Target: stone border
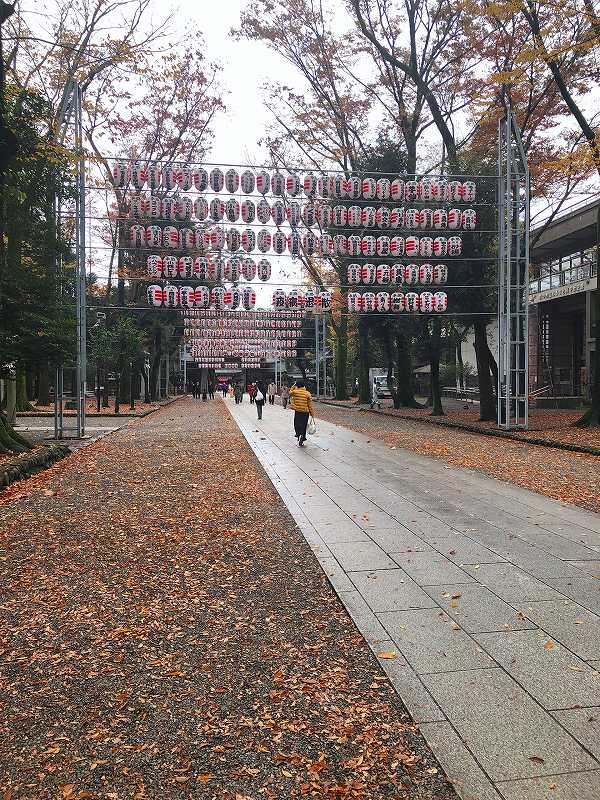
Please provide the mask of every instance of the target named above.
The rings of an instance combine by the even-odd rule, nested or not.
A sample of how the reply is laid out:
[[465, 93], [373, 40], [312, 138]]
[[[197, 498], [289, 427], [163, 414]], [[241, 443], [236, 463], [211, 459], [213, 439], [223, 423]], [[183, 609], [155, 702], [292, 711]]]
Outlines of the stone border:
[[71, 449], [65, 444], [43, 445], [37, 452], [26, 454], [0, 465], [0, 491], [16, 481], [27, 478], [49, 467], [54, 463], [71, 454]]
[[[137, 413], [121, 412], [118, 414], [111, 413], [110, 409], [103, 412], [86, 412], [86, 418], [105, 417], [109, 417], [117, 419], [122, 418], [142, 419], [154, 413], [187, 395], [178, 395], [164, 401], [160, 401], [158, 406], [146, 410], [141, 413]], [[25, 412], [17, 412], [16, 417], [25, 419], [30, 417], [51, 418], [55, 417], [53, 411], [29, 411]], [[62, 412], [64, 417], [75, 418], [77, 412], [70, 410], [66, 410]]]
[[485, 429], [475, 425], [430, 417], [416, 417], [399, 414], [391, 414], [385, 411], [368, 408], [358, 405], [350, 406], [332, 401], [319, 400], [315, 402], [340, 408], [353, 409], [367, 413], [372, 413], [413, 422], [436, 425], [444, 427], [453, 428], [486, 436], [510, 439], [514, 441], [526, 443], [547, 448], [565, 450], [573, 452], [600, 456], [600, 448], [590, 447], [567, 443], [558, 442], [530, 436], [523, 436], [507, 431], [496, 429]]

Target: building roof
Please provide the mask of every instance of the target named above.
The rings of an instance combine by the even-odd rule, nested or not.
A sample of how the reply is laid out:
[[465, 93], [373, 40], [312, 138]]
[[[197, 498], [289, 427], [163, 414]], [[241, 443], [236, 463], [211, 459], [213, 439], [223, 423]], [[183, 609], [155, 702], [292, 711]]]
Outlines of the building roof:
[[536, 263], [545, 262], [583, 250], [595, 245], [597, 237], [596, 229], [598, 214], [600, 210], [600, 196], [592, 200], [588, 200], [553, 220], [536, 241], [536, 232], [543, 228], [543, 225], [532, 228], [530, 236], [531, 248], [530, 257], [532, 262]]

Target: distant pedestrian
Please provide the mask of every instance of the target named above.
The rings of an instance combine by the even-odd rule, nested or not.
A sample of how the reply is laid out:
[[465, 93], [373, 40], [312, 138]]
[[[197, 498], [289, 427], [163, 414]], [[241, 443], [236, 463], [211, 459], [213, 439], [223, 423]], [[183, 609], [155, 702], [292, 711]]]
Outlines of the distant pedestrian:
[[273, 405], [275, 401], [275, 397], [277, 390], [276, 384], [272, 380], [268, 386], [267, 392], [269, 404]]
[[243, 401], [243, 388], [242, 386], [239, 382], [235, 387], [234, 392], [235, 400], [236, 404], [241, 404]]
[[197, 399], [199, 395], [199, 384], [195, 381], [192, 385], [192, 395], [194, 399]]
[[284, 383], [281, 390], [281, 395], [282, 405], [285, 410], [287, 407], [290, 395], [290, 391], [288, 385]]
[[221, 387], [223, 399], [227, 398], [227, 394], [229, 386], [228, 382], [224, 382], [226, 383], [221, 384]]
[[266, 400], [264, 391], [264, 387], [262, 383], [255, 384], [256, 390], [254, 400], [257, 410], [257, 415], [259, 420], [263, 419], [262, 418], [263, 408]]
[[213, 381], [208, 382], [208, 391], [209, 399], [213, 400], [214, 398], [214, 392], [215, 386]]
[[294, 422], [295, 435], [298, 439], [299, 446], [303, 446], [306, 439], [306, 432], [309, 419], [309, 416], [314, 417], [314, 411], [311, 394], [305, 387], [304, 379], [298, 379], [289, 391], [292, 407], [295, 411]]
[[248, 391], [250, 399], [250, 403], [253, 404], [255, 401], [256, 396], [257, 392], [257, 387], [256, 383], [251, 383], [248, 389]]

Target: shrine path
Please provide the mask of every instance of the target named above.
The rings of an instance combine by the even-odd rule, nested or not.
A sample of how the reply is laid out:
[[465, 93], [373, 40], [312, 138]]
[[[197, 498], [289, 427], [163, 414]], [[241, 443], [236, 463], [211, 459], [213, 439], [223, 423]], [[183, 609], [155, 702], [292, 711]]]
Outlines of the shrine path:
[[594, 800], [600, 797], [600, 516], [467, 470], [373, 440], [346, 428], [318, 421], [318, 434], [299, 449], [292, 434], [292, 411], [266, 405], [261, 423], [247, 400], [240, 407], [227, 400], [229, 409], [303, 533], [348, 612], [377, 656], [404, 702], [462, 797], [471, 800]]

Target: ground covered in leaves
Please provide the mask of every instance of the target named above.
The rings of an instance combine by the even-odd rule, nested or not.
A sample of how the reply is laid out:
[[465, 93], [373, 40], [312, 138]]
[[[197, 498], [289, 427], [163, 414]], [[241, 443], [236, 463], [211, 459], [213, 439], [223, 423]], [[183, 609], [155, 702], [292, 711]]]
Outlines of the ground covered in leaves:
[[[149, 412], [160, 407], [159, 402], [153, 402], [145, 403], [139, 399], [135, 403], [135, 409], [131, 409], [129, 400], [123, 400], [120, 404], [120, 414], [125, 414], [129, 416], [143, 416]], [[86, 401], [86, 415], [94, 415], [114, 414], [115, 406], [115, 399], [113, 395], [109, 399], [108, 406], [101, 406], [100, 412], [97, 411], [97, 402], [95, 398], [88, 398]], [[54, 404], [44, 405], [33, 403], [32, 406], [33, 410], [18, 413], [19, 417], [37, 416], [41, 413], [46, 414], [54, 413]], [[76, 410], [63, 408], [63, 416], [76, 416]]]
[[380, 414], [319, 404], [317, 414], [320, 418], [385, 441], [391, 448], [405, 448], [422, 454], [439, 458], [453, 465], [479, 470], [491, 476], [535, 491], [563, 502], [571, 503], [595, 512], [600, 512], [600, 457], [543, 447], [504, 438], [483, 436], [478, 434], [430, 424], [424, 424], [388, 414]]
[[272, 488], [221, 401], [204, 404], [184, 400], [93, 444], [35, 477], [4, 492], [0, 498], [0, 776], [3, 800], [91, 798], [216, 798], [244, 800], [301, 798], [443, 800], [455, 795], [365, 643], [346, 614], [297, 528]]

